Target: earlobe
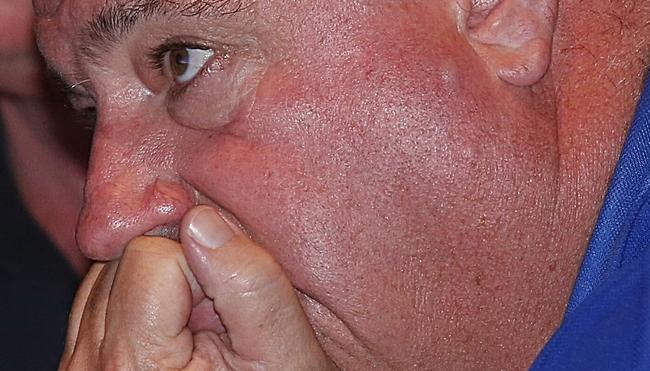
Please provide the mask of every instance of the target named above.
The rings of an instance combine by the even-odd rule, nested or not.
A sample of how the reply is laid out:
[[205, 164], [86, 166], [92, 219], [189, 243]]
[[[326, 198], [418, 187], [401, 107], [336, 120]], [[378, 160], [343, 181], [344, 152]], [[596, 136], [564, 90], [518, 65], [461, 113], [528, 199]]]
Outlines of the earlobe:
[[545, 75], [551, 61], [551, 51], [557, 11], [557, 0], [470, 0], [470, 9], [465, 20], [467, 33], [470, 43], [495, 74], [504, 81], [517, 86], [529, 86], [535, 84]]

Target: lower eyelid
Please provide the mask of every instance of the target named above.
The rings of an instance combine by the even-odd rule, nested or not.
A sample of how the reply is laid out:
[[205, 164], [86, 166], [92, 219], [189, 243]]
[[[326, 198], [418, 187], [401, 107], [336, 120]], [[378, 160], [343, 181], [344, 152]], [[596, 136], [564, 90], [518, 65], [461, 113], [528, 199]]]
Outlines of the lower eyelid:
[[212, 74], [225, 71], [231, 59], [230, 54], [219, 55], [215, 53], [210, 58], [197, 75], [186, 83], [180, 84], [174, 84], [170, 87], [169, 94], [169, 99], [176, 99], [183, 95], [186, 91], [199, 83], [198, 79], [205, 78], [209, 78]]
[[174, 99], [170, 96], [166, 103], [169, 116], [173, 121], [182, 126], [200, 130], [211, 130], [228, 124], [238, 115], [245, 111], [250, 103], [257, 87], [267, 66], [262, 60], [254, 60], [236, 57], [231, 59], [223, 70], [213, 63], [212, 67], [213, 73], [208, 72], [208, 67], [204, 73], [205, 77], [197, 79], [187, 87], [183, 89], [186, 95]]

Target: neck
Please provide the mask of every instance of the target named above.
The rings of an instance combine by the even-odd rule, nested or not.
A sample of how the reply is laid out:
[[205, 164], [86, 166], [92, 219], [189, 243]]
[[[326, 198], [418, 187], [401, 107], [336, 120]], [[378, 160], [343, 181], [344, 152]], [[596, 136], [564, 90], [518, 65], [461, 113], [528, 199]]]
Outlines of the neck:
[[[634, 6], [625, 7], [619, 2], [609, 1], [587, 2], [575, 0], [560, 1], [560, 14], [554, 46], [554, 60], [549, 77], [549, 84], [554, 94], [557, 115], [558, 135], [558, 147], [560, 162], [560, 196], [557, 207], [557, 246], [574, 247], [567, 257], [575, 263], [576, 273], [604, 199], [608, 184], [617, 162], [642, 89], [650, 54], [650, 28], [645, 27], [650, 10], [650, 0], [637, 1]], [[566, 225], [574, 226], [567, 232]]]

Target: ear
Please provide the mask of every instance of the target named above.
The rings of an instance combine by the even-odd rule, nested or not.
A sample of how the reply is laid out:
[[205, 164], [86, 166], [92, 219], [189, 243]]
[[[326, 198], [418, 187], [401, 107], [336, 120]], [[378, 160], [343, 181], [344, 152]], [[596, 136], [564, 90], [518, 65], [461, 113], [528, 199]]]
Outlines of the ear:
[[535, 84], [545, 75], [550, 63], [552, 44], [557, 14], [557, 0], [468, 0], [470, 9], [465, 18], [465, 27], [471, 45], [498, 77], [511, 84], [519, 86], [529, 86]]

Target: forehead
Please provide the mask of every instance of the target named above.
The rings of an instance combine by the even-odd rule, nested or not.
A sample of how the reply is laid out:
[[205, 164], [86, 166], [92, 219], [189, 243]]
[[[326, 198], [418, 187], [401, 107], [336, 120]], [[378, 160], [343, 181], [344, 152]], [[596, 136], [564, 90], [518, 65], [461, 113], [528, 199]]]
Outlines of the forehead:
[[[168, 0], [89, 0], [82, 1], [67, 0], [33, 0], [34, 9], [37, 15], [43, 17], [53, 16], [63, 4], [72, 5], [72, 9], [80, 10], [82, 11], [95, 8], [99, 6], [119, 6], [127, 8], [139, 8], [165, 6], [177, 6], [182, 8], [203, 10], [218, 9], [229, 11], [248, 6], [247, 1], [252, 2], [252, 0], [184, 0], [180, 1]], [[88, 4], [89, 7], [83, 6]]]
[[211, 16], [233, 14], [251, 7], [255, 0], [183, 0], [179, 1], [169, 0], [37, 0], [34, 5], [37, 15], [42, 19], [47, 19], [51, 21], [57, 21], [59, 28], [107, 27], [124, 27], [123, 25], [136, 22], [142, 18], [158, 16]]
[[[109, 0], [37, 0], [34, 4], [38, 17], [36, 30], [41, 50], [53, 69], [59, 71], [68, 71], [78, 67], [80, 56], [89, 50], [109, 49], [120, 41], [137, 25], [150, 18], [169, 20], [177, 20], [202, 18], [205, 23], [218, 15], [231, 15], [242, 12], [250, 8], [255, 0]], [[175, 22], [167, 22], [171, 31]]]
[[[34, 0], [36, 11], [40, 18], [55, 21], [59, 29], [77, 29], [86, 27], [92, 19], [102, 16], [105, 23], [111, 21], [117, 24], [116, 20], [127, 21], [133, 20], [143, 15], [148, 16], [166, 15], [171, 18], [178, 15], [217, 18], [212, 16], [229, 15], [244, 12], [254, 14], [259, 18], [278, 20], [295, 26], [317, 28], [329, 24], [342, 23], [374, 12], [380, 8], [388, 6], [394, 8], [406, 8], [401, 1], [359, 0], [305, 0], [288, 2], [284, 0]], [[305, 18], [318, 22], [305, 22]]]
[[[122, 36], [146, 19], [156, 19], [161, 24], [166, 24], [167, 32], [172, 33], [180, 30], [174, 26], [181, 22], [192, 23], [200, 20], [203, 25], [243, 24], [242, 20], [248, 20], [247, 28], [254, 24], [259, 32], [262, 24], [273, 25], [272, 36], [277, 37], [279, 33], [290, 28], [297, 33], [308, 28], [312, 31], [324, 25], [333, 26], [336, 22], [332, 15], [337, 13], [336, 8], [341, 8], [341, 3], [346, 3], [352, 14], [361, 14], [358, 10], [365, 7], [353, 2], [334, 0], [312, 0], [288, 2], [277, 0], [91, 0], [38, 0], [35, 4], [39, 18], [37, 24], [39, 43], [47, 59], [72, 59], [61, 56], [75, 54], [86, 45], [96, 48], [106, 42], [112, 43], [123, 40]], [[304, 22], [308, 16], [321, 22]]]

